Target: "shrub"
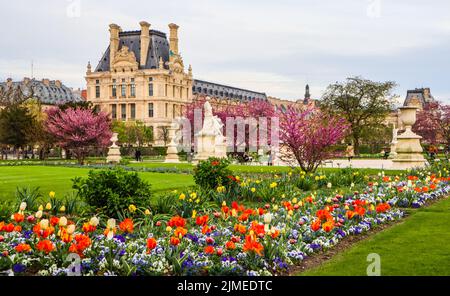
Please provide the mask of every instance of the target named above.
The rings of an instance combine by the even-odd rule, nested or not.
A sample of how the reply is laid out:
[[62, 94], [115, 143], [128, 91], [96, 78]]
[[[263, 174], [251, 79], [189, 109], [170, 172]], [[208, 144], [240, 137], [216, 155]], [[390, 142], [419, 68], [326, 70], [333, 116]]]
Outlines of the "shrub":
[[219, 186], [223, 186], [227, 187], [232, 181], [232, 173], [228, 166], [230, 164], [229, 160], [223, 158], [219, 158], [211, 157], [204, 161], [200, 161], [194, 169], [194, 179], [195, 183], [203, 189], [215, 189]]
[[107, 215], [111, 217], [118, 217], [120, 213], [127, 210], [130, 205], [134, 205], [137, 207], [146, 208], [150, 205], [151, 191], [151, 185], [142, 180], [136, 172], [127, 172], [122, 169], [114, 169], [112, 170], [90, 171], [87, 178], [77, 178], [73, 179], [73, 188], [78, 190], [78, 195], [85, 200], [88, 205], [101, 210]]

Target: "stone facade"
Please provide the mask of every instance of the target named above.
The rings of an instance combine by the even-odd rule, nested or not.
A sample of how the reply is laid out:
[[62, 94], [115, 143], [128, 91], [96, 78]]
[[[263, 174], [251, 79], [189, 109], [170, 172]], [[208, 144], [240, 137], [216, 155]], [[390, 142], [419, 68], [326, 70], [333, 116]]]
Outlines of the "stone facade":
[[170, 126], [172, 119], [182, 114], [184, 106], [192, 101], [192, 94], [193, 80], [191, 66], [186, 72], [182, 57], [178, 50], [178, 26], [174, 24], [169, 24], [170, 37], [168, 42], [165, 34], [154, 30], [150, 30], [150, 24], [141, 21], [141, 31], [123, 32], [119, 26], [114, 24], [110, 24], [110, 45], [94, 72], [89, 62], [86, 75], [87, 87], [87, 99], [103, 111], [111, 114], [112, 120], [133, 121], [138, 120], [153, 128], [156, 145], [163, 145], [161, 138], [160, 140], [161, 127]]

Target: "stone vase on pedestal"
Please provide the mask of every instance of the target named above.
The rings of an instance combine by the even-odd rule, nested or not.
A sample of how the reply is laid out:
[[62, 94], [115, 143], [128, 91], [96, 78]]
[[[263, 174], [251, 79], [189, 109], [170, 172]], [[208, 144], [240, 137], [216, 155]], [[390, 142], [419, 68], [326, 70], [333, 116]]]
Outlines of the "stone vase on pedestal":
[[120, 163], [121, 159], [120, 148], [116, 143], [118, 140], [118, 133], [113, 133], [111, 140], [112, 144], [109, 148], [108, 152], [107, 159], [106, 158], [107, 163]]
[[175, 140], [175, 133], [177, 129], [172, 126], [172, 127], [169, 128], [169, 136], [171, 140], [168, 146], [167, 151], [167, 155], [165, 159], [165, 162], [168, 163], [178, 163], [180, 162], [178, 154], [177, 144]]
[[423, 155], [423, 150], [421, 146], [420, 141], [422, 137], [416, 134], [412, 131], [412, 127], [416, 120], [416, 113], [418, 108], [413, 106], [408, 107], [406, 106], [404, 107], [400, 107], [400, 118], [405, 128], [405, 132], [397, 137], [396, 150], [396, 155], [393, 160], [393, 168], [398, 169], [407, 169], [423, 167], [425, 166], [427, 162]]

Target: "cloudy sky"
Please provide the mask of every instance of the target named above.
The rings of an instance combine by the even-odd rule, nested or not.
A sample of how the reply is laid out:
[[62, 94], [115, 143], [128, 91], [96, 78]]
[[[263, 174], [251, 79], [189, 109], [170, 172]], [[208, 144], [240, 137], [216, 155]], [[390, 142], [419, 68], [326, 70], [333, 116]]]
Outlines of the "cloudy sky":
[[108, 25], [115, 22], [125, 30], [139, 30], [139, 21], [145, 20], [151, 23], [153, 29], [168, 32], [167, 24], [173, 22], [179, 25], [180, 50], [186, 64], [192, 64], [195, 78], [265, 92], [269, 95], [293, 100], [303, 97], [305, 84], [309, 83], [314, 98], [319, 98], [328, 84], [356, 75], [379, 81], [394, 80], [400, 85], [394, 92], [404, 99], [407, 89], [430, 87], [434, 96], [440, 100], [450, 102], [450, 0], [269, 0], [202, 0], [140, 1], [47, 0], [33, 1], [18, 0], [4, 2], [0, 11], [1, 33], [0, 60], [0, 81], [10, 77], [18, 79], [31, 76], [31, 61], [34, 60], [34, 78], [61, 79], [68, 87], [85, 87], [84, 76], [88, 60], [95, 67], [109, 43]]

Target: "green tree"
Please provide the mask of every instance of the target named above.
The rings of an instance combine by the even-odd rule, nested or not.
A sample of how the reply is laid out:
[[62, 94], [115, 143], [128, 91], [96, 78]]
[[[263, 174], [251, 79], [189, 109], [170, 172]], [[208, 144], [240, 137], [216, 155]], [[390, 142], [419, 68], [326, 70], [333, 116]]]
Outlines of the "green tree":
[[387, 115], [393, 110], [396, 97], [390, 93], [397, 84], [391, 81], [383, 82], [376, 82], [359, 77], [352, 77], [341, 83], [337, 82], [329, 86], [324, 94], [320, 103], [321, 108], [326, 111], [342, 117], [350, 124], [350, 134], [353, 142], [355, 154], [359, 155], [359, 147], [364, 133], [374, 133], [385, 120]]
[[[26, 107], [19, 105], [9, 105], [0, 112], [0, 143], [13, 146], [15, 148], [22, 148], [31, 142], [32, 138], [30, 135], [36, 123], [35, 117], [32, 115]], [[19, 155], [17, 152], [17, 156], [19, 159]]]

